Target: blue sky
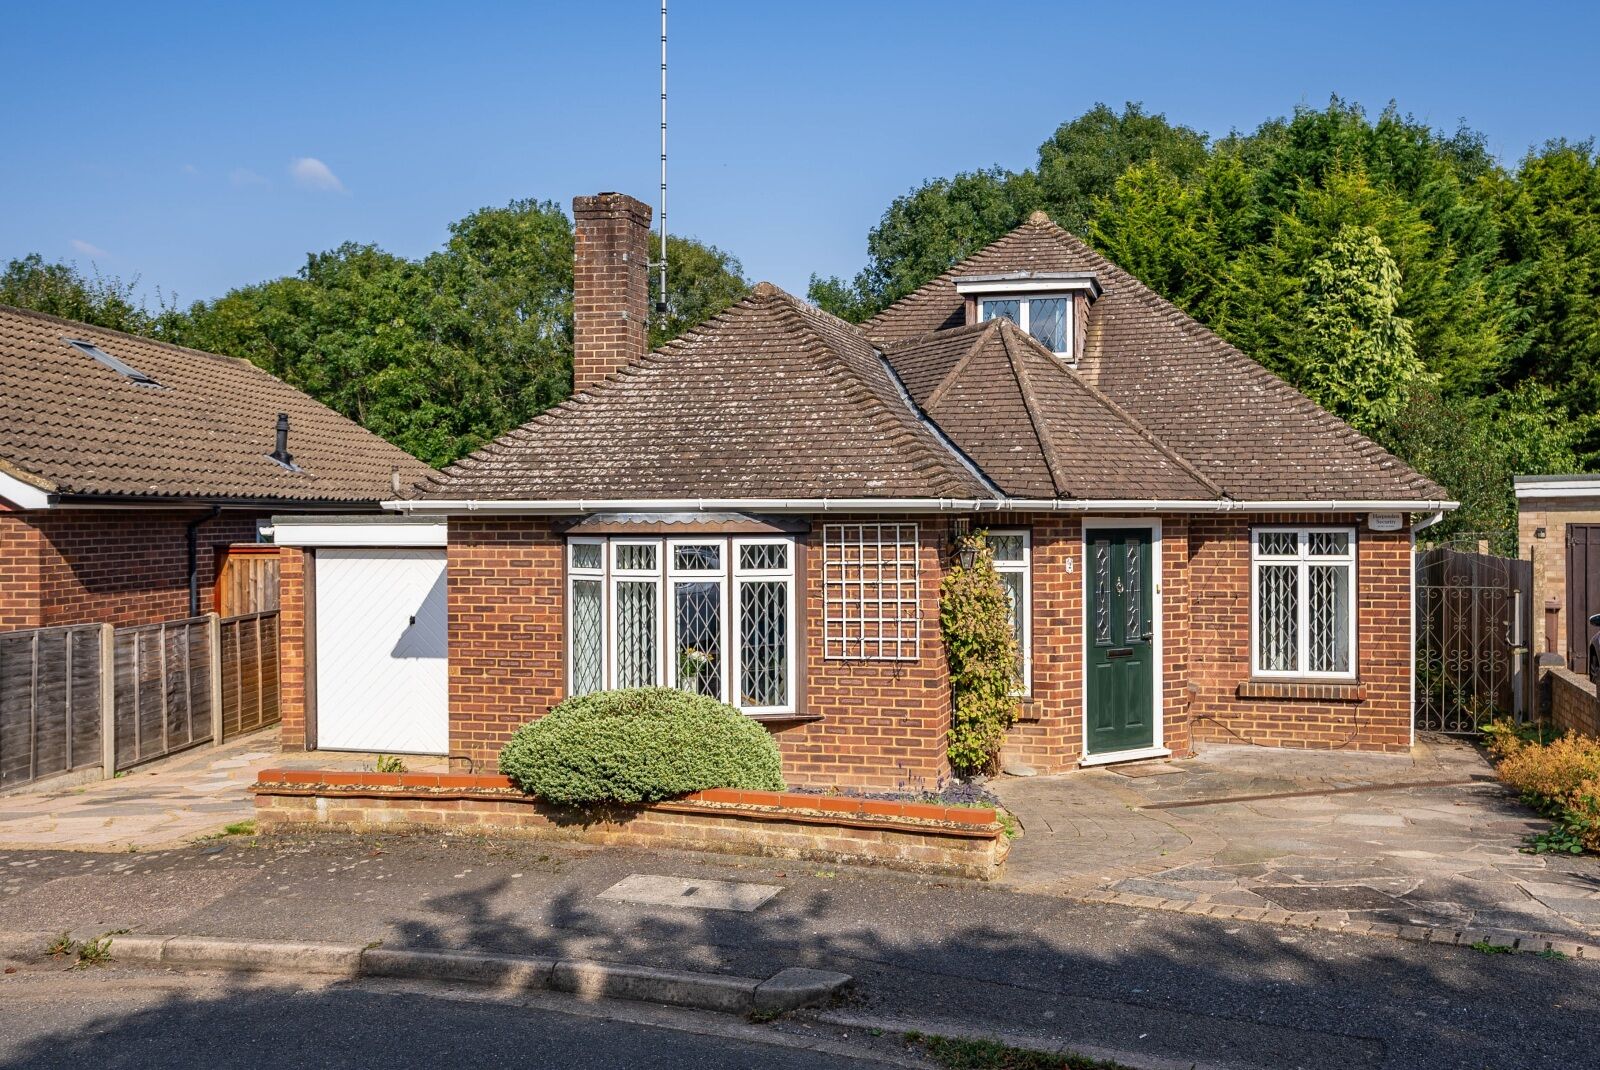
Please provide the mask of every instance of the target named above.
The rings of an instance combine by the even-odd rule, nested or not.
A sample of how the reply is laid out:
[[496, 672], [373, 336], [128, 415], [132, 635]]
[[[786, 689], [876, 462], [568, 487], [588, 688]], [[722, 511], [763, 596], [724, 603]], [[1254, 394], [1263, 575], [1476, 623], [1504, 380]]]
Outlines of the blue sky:
[[[0, 259], [35, 251], [196, 299], [298, 269], [306, 253], [353, 239], [419, 257], [443, 242], [449, 222], [479, 207], [528, 196], [558, 200], [611, 188], [656, 201], [658, 7], [649, 0], [487, 4], [278, 3], [266, 5], [32, 4], [10, 7], [0, 47], [10, 126], [0, 160]], [[671, 227], [734, 251], [750, 274], [801, 293], [811, 272], [850, 274], [863, 264], [865, 234], [892, 198], [926, 178], [993, 164], [1025, 168], [1054, 127], [1099, 101], [1133, 101], [1215, 135], [1340, 94], [1377, 110], [1390, 100], [1438, 127], [1468, 121], [1505, 160], [1550, 137], [1588, 138], [1600, 131], [1600, 64], [1594, 63], [1600, 4], [1362, 4], [804, 3], [676, 2], [672, 15]]]

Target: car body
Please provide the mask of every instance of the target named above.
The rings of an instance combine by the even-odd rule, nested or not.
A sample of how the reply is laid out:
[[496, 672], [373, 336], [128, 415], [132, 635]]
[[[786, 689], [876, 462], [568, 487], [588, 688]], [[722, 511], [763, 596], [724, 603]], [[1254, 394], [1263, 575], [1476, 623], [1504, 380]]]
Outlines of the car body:
[[[1589, 638], [1588, 651], [1588, 678], [1592, 682], [1600, 686], [1600, 632], [1596, 632]], [[1593, 628], [1600, 628], [1600, 614], [1594, 614], [1589, 619], [1589, 625]]]

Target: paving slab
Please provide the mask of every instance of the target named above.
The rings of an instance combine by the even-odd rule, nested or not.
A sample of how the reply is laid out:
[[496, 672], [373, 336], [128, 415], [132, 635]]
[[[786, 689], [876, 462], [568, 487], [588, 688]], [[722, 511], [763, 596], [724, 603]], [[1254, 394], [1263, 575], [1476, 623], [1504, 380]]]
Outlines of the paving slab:
[[1086, 770], [1062, 776], [996, 780], [992, 785], [1022, 826], [1001, 880], [1021, 889], [1075, 895], [1105, 892], [1169, 899], [1194, 910], [1208, 903], [1224, 906], [1261, 905], [1406, 925], [1435, 922], [1600, 937], [1600, 863], [1592, 857], [1536, 856], [1521, 852], [1524, 837], [1548, 825], [1495, 780], [1484, 754], [1467, 742], [1425, 736], [1408, 756], [1304, 752], [1240, 746], [1206, 746], [1193, 758], [1162, 763], [1163, 775], [1141, 777]]
[[[36, 790], [5, 795], [0, 813], [0, 849], [48, 848], [106, 852], [173, 847], [213, 834], [234, 823], [254, 818], [255, 808], [249, 789], [262, 767], [371, 769], [377, 755], [322, 752], [285, 753], [276, 750], [276, 728], [216, 747], [199, 747], [169, 759], [136, 768], [117, 778], [52, 786], [49, 781]], [[413, 771], [444, 771], [444, 759], [408, 759]]]

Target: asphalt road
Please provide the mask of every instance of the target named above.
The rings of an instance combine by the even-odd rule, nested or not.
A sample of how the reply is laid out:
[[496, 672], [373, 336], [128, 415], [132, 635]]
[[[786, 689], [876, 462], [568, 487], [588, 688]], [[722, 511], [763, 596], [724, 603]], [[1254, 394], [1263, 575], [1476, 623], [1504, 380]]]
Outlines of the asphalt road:
[[[1008, 1034], [1047, 1048], [1061, 1045], [1249, 1070], [1511, 1070], [1597, 1066], [1593, 1024], [1600, 1021], [1600, 963], [1509, 955], [1082, 903], [961, 881], [935, 881], [818, 864], [431, 835], [231, 840], [177, 851], [132, 855], [0, 852], [0, 930], [72, 930], [80, 937], [110, 930], [347, 942], [579, 957], [763, 977], [792, 964], [854, 974], [859, 989], [844, 1012], [879, 1021], [934, 1022], [964, 1031]], [[596, 898], [629, 874], [662, 874], [778, 885], [778, 896], [751, 914], [641, 905]]]
[[0, 1068], [220, 1070], [269, 1066], [303, 1069], [327, 1067], [403, 1070], [456, 1066], [617, 1070], [646, 1068], [880, 1070], [884, 1063], [818, 1049], [817, 1042], [720, 1017], [682, 1012], [653, 1012], [654, 1022], [626, 1021], [572, 1003], [566, 1011], [553, 999], [541, 1005], [348, 983], [320, 985], [111, 969], [72, 974], [56, 967], [0, 977]]

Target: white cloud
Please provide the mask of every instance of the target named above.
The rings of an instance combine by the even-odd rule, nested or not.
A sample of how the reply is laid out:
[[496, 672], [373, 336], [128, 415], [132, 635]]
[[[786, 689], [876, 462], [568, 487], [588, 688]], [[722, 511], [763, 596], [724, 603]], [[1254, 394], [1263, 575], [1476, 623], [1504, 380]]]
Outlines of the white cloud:
[[111, 254], [91, 243], [77, 238], [72, 238], [69, 243], [75, 251], [85, 256], [96, 258], [109, 258]]
[[322, 191], [346, 192], [344, 185], [326, 164], [315, 157], [294, 158], [290, 165], [289, 172], [296, 184], [304, 188]]
[[184, 163], [181, 169], [182, 173], [189, 175], [199, 175], [199, 170], [193, 163]]
[[253, 171], [247, 168], [237, 168], [230, 172], [230, 180], [234, 186], [242, 187], [268, 184], [269, 180]]

